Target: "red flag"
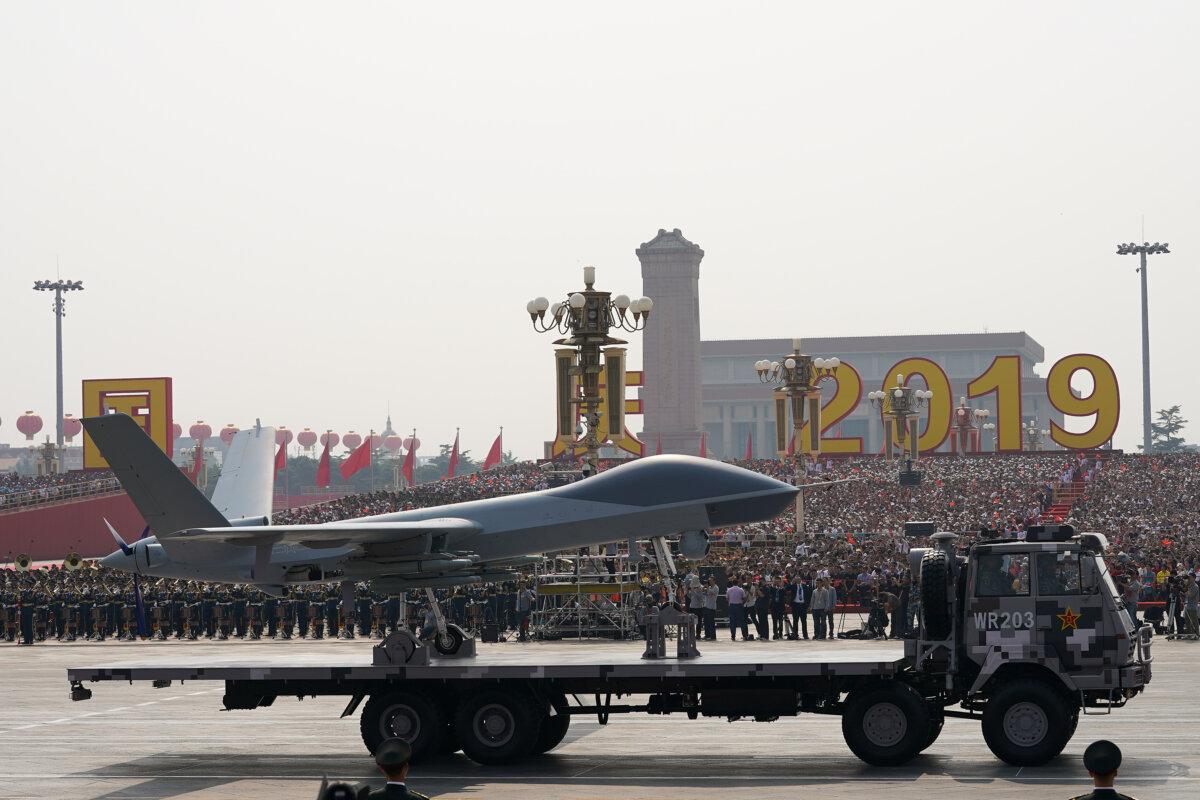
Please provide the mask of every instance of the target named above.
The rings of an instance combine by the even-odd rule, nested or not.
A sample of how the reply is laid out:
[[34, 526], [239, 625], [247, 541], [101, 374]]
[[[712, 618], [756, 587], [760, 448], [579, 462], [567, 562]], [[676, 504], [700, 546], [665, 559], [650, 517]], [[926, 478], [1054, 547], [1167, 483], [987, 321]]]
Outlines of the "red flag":
[[327, 443], [324, 448], [322, 455], [319, 462], [316, 474], [316, 485], [322, 488], [330, 486], [330, 445]]
[[661, 435], [658, 435], [656, 443], [655, 455], [662, 455], [662, 444]]
[[485, 471], [500, 464], [502, 456], [502, 429], [494, 441], [483, 463], [482, 467]]
[[795, 434], [789, 439], [786, 454], [786, 455], [790, 457], [794, 455], [795, 451]]
[[448, 466], [447, 479], [454, 478], [459, 461], [459, 434], [456, 428], [456, 436], [450, 456]]
[[286, 469], [286, 443], [282, 443], [276, 455], [274, 465], [274, 471], [277, 473]]
[[360, 470], [371, 465], [371, 446], [373, 433], [369, 433], [363, 440], [359, 447], [352, 452], [350, 456], [343, 461], [339, 469], [342, 479], [347, 480], [354, 474]]
[[414, 485], [413, 478], [413, 474], [415, 463], [416, 442], [415, 431], [412, 440], [413, 446], [409, 448], [402, 466], [402, 473], [408, 486]]
[[197, 445], [194, 456], [193, 467], [189, 476], [194, 484], [198, 485], [199, 476], [203, 470], [204, 462], [204, 454], [202, 445]]
[[706, 433], [702, 433], [700, 444], [700, 449], [699, 456], [702, 458], [707, 458], [707, 442]]
[[744, 456], [744, 460], [748, 461], [752, 460], [753, 456], [752, 449], [752, 435], [748, 433], [745, 452]]

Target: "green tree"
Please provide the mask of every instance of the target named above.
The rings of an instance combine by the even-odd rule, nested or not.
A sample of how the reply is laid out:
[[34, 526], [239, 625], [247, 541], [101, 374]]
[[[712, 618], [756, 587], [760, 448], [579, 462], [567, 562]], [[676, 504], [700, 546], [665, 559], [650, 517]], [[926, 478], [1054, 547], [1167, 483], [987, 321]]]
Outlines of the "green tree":
[[1184, 438], [1178, 434], [1187, 424], [1187, 420], [1182, 417], [1180, 405], [1177, 404], [1168, 408], [1159, 410], [1156, 415], [1157, 422], [1151, 422], [1151, 445], [1155, 453], [1169, 453], [1180, 452], [1186, 449]]

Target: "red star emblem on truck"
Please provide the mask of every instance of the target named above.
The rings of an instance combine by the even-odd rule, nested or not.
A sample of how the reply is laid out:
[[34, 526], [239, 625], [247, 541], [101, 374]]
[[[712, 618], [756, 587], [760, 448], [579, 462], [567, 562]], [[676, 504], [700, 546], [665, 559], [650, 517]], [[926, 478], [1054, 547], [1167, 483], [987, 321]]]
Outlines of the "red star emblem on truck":
[[1056, 615], [1061, 622], [1061, 626], [1060, 630], [1064, 631], [1068, 629], [1078, 629], [1078, 621], [1081, 615], [1075, 612], [1069, 607], [1064, 613]]

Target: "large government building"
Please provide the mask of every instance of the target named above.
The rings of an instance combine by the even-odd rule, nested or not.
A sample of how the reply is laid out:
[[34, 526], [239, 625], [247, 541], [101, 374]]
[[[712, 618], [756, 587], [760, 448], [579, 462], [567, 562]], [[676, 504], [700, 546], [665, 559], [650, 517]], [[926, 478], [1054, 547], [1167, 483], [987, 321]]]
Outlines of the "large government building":
[[[650, 453], [661, 444], [662, 452], [698, 454], [703, 434], [709, 454], [721, 458], [742, 457], [749, 436], [755, 457], [775, 456], [774, 417], [771, 388], [759, 382], [753, 364], [763, 358], [779, 360], [791, 350], [792, 334], [808, 332], [778, 331], [789, 338], [701, 341], [699, 310], [700, 264], [705, 252], [678, 230], [660, 229], [656, 237], [635, 250], [641, 264], [644, 294], [655, 300], [654, 316], [644, 335], [644, 425], [641, 437]], [[815, 357], [837, 357], [852, 366], [862, 378], [862, 398], [851, 414], [827, 431], [826, 436], [863, 439], [863, 453], [879, 453], [884, 438], [880, 414], [866, 402], [866, 392], [883, 388], [885, 377], [896, 363], [912, 356], [938, 363], [950, 382], [954, 406], [970, 382], [988, 369], [996, 355], [1018, 355], [1021, 361], [1021, 419], [1045, 428], [1050, 420], [1062, 425], [1062, 414], [1048, 405], [1044, 380], [1033, 368], [1045, 359], [1043, 347], [1025, 332], [990, 333], [848, 337], [804, 337], [803, 351]], [[969, 401], [973, 408], [988, 408], [995, 418], [995, 396], [986, 396]], [[993, 437], [987, 431], [980, 437], [983, 451], [995, 449]], [[822, 388], [827, 400], [834, 390], [830, 380]], [[948, 439], [940, 449], [949, 449]]]

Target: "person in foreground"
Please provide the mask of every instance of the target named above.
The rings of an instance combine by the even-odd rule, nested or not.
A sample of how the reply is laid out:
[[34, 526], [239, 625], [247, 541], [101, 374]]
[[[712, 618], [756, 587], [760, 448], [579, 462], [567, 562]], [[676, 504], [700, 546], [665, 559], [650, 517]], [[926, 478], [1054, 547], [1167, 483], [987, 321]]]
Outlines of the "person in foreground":
[[382, 789], [372, 790], [365, 786], [359, 791], [358, 800], [430, 800], [427, 796], [409, 789], [406, 784], [411, 754], [411, 746], [401, 738], [393, 737], [384, 740], [375, 751], [374, 756], [378, 768], [387, 777], [387, 782]]
[[1077, 796], [1071, 800], [1136, 800], [1115, 790], [1114, 784], [1122, 759], [1121, 749], [1109, 740], [1098, 740], [1089, 745], [1086, 749], [1083, 757], [1084, 765], [1093, 781], [1093, 790], [1089, 793]]

